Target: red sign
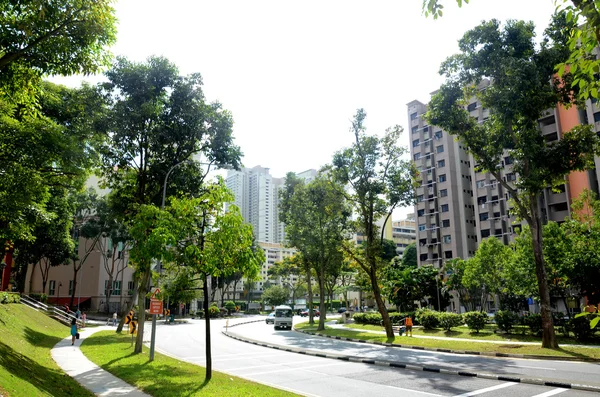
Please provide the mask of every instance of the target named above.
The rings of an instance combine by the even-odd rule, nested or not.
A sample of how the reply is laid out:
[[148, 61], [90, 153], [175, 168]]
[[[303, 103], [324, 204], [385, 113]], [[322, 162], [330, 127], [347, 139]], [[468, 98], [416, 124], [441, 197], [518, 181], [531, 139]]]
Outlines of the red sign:
[[157, 315], [162, 313], [163, 311], [163, 301], [161, 300], [156, 299], [152, 299], [151, 298], [150, 303], [149, 313], [153, 315]]

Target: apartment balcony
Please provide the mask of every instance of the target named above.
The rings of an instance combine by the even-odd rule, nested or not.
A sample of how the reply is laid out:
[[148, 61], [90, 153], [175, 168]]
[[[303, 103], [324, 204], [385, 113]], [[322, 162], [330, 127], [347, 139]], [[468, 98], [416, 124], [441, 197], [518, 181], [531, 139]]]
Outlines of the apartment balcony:
[[558, 193], [550, 192], [547, 197], [548, 203], [550, 205], [552, 205], [562, 203], [566, 203], [568, 202], [566, 192], [562, 192]]
[[546, 135], [554, 133], [557, 133], [557, 127], [556, 123], [552, 123], [541, 127], [542, 135]]
[[548, 215], [548, 218], [550, 221], [561, 222], [565, 220], [565, 218], [569, 216], [569, 212], [568, 210], [556, 211], [552, 211], [552, 209]]

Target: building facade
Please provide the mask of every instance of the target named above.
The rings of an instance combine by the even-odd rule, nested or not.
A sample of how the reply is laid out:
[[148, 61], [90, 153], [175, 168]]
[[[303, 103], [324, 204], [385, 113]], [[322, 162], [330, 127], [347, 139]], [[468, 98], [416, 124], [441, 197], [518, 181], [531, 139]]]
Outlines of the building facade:
[[415, 221], [414, 214], [408, 214], [405, 219], [392, 222], [392, 239], [396, 245], [396, 251], [399, 256], [402, 257], [405, 249], [409, 245], [416, 242], [416, 225]]

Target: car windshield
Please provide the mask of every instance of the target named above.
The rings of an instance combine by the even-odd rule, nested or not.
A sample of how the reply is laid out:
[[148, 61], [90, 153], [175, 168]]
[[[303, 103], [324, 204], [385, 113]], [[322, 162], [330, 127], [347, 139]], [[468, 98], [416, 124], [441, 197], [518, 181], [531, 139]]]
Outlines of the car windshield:
[[292, 317], [292, 311], [288, 309], [279, 309], [278, 311], [277, 309], [275, 316], [278, 317]]

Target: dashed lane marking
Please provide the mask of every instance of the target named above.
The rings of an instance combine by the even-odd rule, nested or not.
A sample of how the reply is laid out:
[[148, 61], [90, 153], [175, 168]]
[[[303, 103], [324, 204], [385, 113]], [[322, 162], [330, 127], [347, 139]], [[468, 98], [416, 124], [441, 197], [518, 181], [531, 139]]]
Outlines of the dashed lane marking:
[[335, 363], [319, 365], [312, 366], [308, 367], [294, 368], [289, 368], [271, 371], [269, 371], [254, 373], [244, 374], [245, 377], [249, 377], [269, 374], [282, 372], [297, 371], [302, 371], [311, 372], [309, 371], [305, 371], [315, 368], [326, 367], [340, 365], [347, 365], [348, 363], [341, 362], [339, 363]]
[[570, 389], [558, 388], [558, 389], [554, 389], [544, 393], [533, 396], [531, 397], [547, 397], [555, 395], [566, 391]]
[[515, 383], [509, 382], [508, 383], [504, 383], [494, 386], [486, 388], [473, 391], [455, 396], [456, 397], [468, 397], [477, 395], [504, 388], [517, 385], [519, 383]]
[[[231, 368], [227, 368], [228, 371], [243, 371], [249, 369], [257, 368], [261, 368], [277, 366], [298, 364], [313, 363], [317, 360], [314, 359], [313, 360], [307, 361], [292, 362], [284, 364], [280, 363], [269, 364], [263, 365], [248, 366], [244, 367]], [[302, 368], [291, 368], [294, 369], [304, 369]]]

